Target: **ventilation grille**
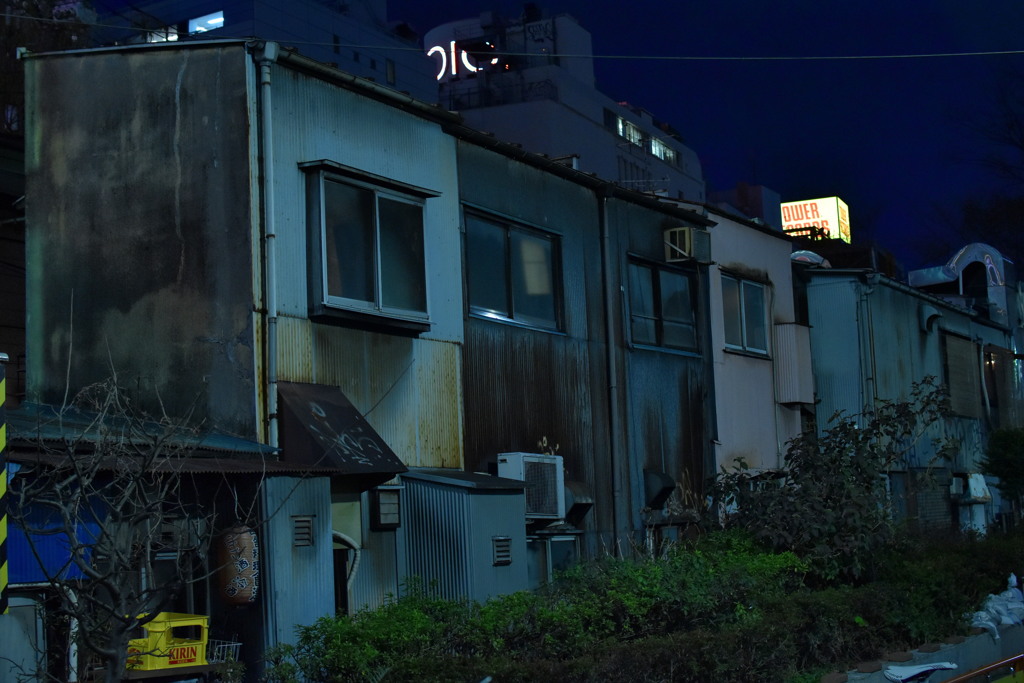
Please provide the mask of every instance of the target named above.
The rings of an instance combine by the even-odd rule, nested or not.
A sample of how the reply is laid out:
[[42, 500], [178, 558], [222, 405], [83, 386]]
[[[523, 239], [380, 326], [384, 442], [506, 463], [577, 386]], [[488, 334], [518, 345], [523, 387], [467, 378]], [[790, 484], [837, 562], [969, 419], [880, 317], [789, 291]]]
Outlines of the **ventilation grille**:
[[292, 516], [293, 530], [293, 547], [306, 547], [314, 545], [313, 524], [313, 516]]
[[528, 512], [547, 515], [556, 515], [558, 511], [558, 479], [556, 469], [551, 463], [528, 461], [524, 464], [525, 474], [524, 480], [530, 484], [526, 489], [526, 503]]
[[492, 538], [492, 550], [493, 566], [506, 566], [512, 564], [512, 560], [511, 537], [507, 536], [496, 536]]

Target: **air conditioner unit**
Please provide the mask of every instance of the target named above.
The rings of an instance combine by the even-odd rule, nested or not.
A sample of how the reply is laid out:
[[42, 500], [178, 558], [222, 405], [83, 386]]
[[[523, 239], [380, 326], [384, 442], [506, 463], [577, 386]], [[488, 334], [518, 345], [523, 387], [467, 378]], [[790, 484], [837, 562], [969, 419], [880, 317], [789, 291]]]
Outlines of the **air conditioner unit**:
[[526, 519], [543, 519], [558, 520], [563, 519], [565, 514], [564, 475], [562, 456], [527, 453], [500, 453], [498, 457], [498, 476], [526, 482]]
[[685, 226], [666, 229], [663, 234], [665, 255], [665, 262], [670, 263], [694, 260], [704, 263], [710, 262], [710, 235], [707, 231]]

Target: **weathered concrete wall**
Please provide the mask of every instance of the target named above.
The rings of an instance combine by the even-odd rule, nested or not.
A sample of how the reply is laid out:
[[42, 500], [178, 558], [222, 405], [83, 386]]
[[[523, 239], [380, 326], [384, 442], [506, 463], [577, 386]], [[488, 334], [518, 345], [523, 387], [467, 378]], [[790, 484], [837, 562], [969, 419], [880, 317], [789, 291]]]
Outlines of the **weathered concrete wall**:
[[241, 44], [185, 50], [100, 51], [33, 57], [26, 62], [28, 127], [26, 141], [29, 397], [54, 404], [64, 400], [66, 380], [71, 393], [116, 372], [122, 384], [133, 389], [145, 410], [181, 416], [196, 402], [196, 413], [241, 436], [254, 437], [252, 304], [253, 296], [250, 126], [246, 52]]

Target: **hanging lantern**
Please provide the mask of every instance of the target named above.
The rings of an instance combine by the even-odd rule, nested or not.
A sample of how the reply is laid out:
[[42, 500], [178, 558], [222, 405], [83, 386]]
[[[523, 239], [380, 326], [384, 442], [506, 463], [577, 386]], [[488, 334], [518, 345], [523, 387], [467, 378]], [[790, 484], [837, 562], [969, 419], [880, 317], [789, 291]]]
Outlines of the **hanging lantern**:
[[254, 603], [257, 597], [260, 570], [258, 541], [256, 531], [242, 524], [229, 529], [219, 538], [217, 558], [219, 570], [221, 596], [228, 604], [243, 605]]

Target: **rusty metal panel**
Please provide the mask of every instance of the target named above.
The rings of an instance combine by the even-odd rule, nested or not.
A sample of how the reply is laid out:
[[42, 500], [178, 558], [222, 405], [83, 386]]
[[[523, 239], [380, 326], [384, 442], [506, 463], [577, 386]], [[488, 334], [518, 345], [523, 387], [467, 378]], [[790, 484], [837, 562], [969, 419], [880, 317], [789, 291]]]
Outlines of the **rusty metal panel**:
[[406, 465], [410, 466], [461, 467], [463, 463], [460, 350], [458, 345], [439, 341], [416, 339], [317, 324], [312, 324], [312, 383], [339, 387]]
[[277, 371], [279, 381], [285, 381], [314, 383], [312, 343], [313, 324], [309, 319], [287, 316], [279, 316], [277, 320]]
[[704, 478], [712, 473], [708, 471], [709, 445], [707, 405], [710, 391], [704, 379], [703, 360], [669, 353], [637, 350], [628, 356], [628, 390], [629, 394], [628, 425], [631, 461], [633, 465], [634, 514], [642, 507], [643, 469], [663, 472], [678, 482], [689, 482], [693, 488], [693, 493], [702, 499]]
[[456, 344], [441, 342], [423, 342], [417, 345], [418, 357], [423, 360], [416, 365], [416, 388], [420, 391], [417, 399], [419, 444], [416, 460], [406, 463], [414, 467], [437, 467], [460, 468], [464, 467], [463, 428], [462, 347]]

